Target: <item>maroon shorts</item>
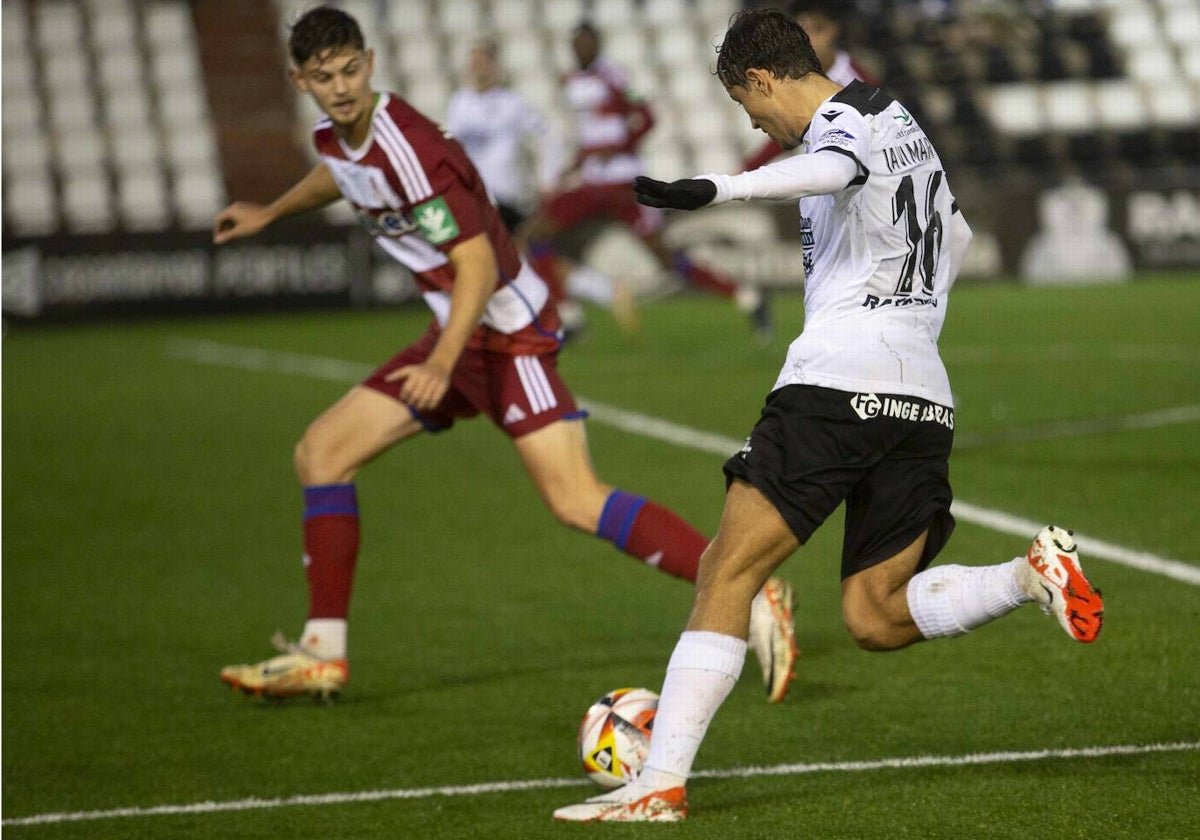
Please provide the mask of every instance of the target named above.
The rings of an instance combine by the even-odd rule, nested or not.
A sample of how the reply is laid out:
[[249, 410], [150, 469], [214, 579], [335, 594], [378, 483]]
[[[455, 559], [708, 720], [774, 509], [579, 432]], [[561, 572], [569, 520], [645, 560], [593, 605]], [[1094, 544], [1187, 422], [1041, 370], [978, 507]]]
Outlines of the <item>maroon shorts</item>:
[[631, 184], [620, 183], [616, 184], [585, 184], [555, 195], [545, 206], [544, 211], [561, 230], [575, 227], [586, 220], [606, 218], [621, 222], [640, 236], [645, 236], [658, 232], [663, 228], [664, 218], [661, 210], [638, 204]]
[[[451, 427], [456, 419], [468, 419], [485, 412], [504, 433], [515, 439], [540, 429], [558, 420], [584, 417], [587, 413], [578, 409], [568, 387], [556, 370], [556, 353], [519, 356], [467, 349], [462, 354], [452, 375], [449, 389], [440, 404], [432, 410], [418, 412], [410, 407], [413, 416], [430, 432], [442, 431]], [[438, 333], [431, 329], [414, 343], [375, 370], [362, 384], [398, 400], [403, 380], [388, 382], [386, 376], [399, 368], [424, 361], [433, 349]]]

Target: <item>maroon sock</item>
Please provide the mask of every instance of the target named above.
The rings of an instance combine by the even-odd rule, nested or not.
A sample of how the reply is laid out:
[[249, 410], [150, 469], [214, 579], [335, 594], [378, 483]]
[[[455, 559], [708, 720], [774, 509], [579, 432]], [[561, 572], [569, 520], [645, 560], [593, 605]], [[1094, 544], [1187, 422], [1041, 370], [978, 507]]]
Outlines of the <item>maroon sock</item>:
[[607, 500], [600, 520], [597, 535], [614, 543], [622, 551], [670, 575], [695, 582], [700, 557], [709, 540], [674, 512], [650, 500], [615, 489]]
[[354, 484], [305, 487], [304, 543], [305, 555], [305, 571], [309, 589], [309, 618], [347, 618], [359, 545], [359, 519]]

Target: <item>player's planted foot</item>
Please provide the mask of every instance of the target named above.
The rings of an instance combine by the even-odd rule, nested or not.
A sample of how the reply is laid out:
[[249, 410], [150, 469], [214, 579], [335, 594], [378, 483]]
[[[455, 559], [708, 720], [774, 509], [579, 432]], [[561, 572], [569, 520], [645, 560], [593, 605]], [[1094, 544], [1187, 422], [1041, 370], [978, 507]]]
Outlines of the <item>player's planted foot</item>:
[[599, 821], [626, 822], [671, 822], [684, 820], [687, 816], [688, 808], [685, 788], [681, 786], [662, 790], [652, 790], [642, 786], [636, 780], [611, 792], [588, 799], [582, 803], [557, 809], [553, 814], [554, 819], [562, 821], [587, 822]]
[[1038, 533], [1026, 555], [1026, 563], [1020, 566], [1018, 576], [1022, 590], [1040, 605], [1043, 611], [1056, 617], [1066, 633], [1079, 642], [1092, 642], [1099, 635], [1103, 618], [1103, 603], [1100, 591], [1092, 586], [1082, 572], [1072, 531], [1049, 525]]
[[322, 660], [298, 645], [289, 642], [278, 632], [271, 642], [282, 654], [257, 664], [227, 666], [221, 670], [221, 680], [236, 690], [259, 697], [274, 698], [285, 698], [308, 695], [327, 700], [339, 693], [348, 681], [349, 672], [347, 659]]
[[771, 578], [752, 602], [750, 629], [748, 643], [761, 664], [768, 702], [779, 702], [784, 699], [791, 681], [795, 678], [794, 663], [799, 654], [794, 631], [794, 591], [790, 583], [778, 578]]

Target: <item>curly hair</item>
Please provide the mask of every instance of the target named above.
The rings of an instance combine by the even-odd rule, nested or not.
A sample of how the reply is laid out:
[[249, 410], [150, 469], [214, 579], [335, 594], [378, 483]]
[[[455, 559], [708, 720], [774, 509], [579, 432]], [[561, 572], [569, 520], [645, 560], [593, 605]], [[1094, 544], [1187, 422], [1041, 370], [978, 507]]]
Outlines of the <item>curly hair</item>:
[[353, 50], [363, 50], [366, 44], [361, 29], [354, 18], [341, 10], [327, 6], [319, 6], [304, 13], [291, 27], [288, 44], [290, 55], [298, 67], [314, 56], [323, 56], [337, 52], [348, 47]]
[[769, 71], [778, 78], [798, 79], [810, 73], [823, 74], [822, 66], [814, 51], [808, 36], [793, 18], [776, 9], [758, 9], [738, 12], [732, 17], [723, 42], [718, 49], [716, 75], [726, 87], [745, 87], [747, 83], [746, 70], [753, 68]]

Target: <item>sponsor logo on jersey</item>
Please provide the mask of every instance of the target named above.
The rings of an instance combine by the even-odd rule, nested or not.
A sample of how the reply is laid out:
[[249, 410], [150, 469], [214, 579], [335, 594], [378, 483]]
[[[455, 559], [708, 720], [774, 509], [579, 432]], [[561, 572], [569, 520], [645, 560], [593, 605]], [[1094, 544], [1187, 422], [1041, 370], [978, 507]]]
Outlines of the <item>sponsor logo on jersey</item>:
[[356, 211], [356, 217], [361, 225], [373, 236], [380, 237], [398, 237], [411, 233], [416, 230], [418, 226], [411, 218], [401, 211], [393, 210], [387, 210], [373, 214], [369, 211], [360, 209]]
[[898, 308], [912, 306], [922, 306], [926, 305], [936, 307], [938, 306], [938, 299], [933, 297], [929, 298], [914, 297], [908, 296], [882, 297], [868, 292], [861, 306], [870, 309], [893, 306]]
[[833, 128], [826, 131], [815, 141], [814, 146], [818, 147], [825, 146], [849, 147], [853, 145], [855, 141], [855, 137], [846, 130], [839, 128]]
[[901, 114], [894, 114], [893, 119], [906, 126], [908, 126], [912, 121], [912, 117], [902, 106], [898, 106]]
[[843, 111], [832, 110], [830, 111], [824, 112], [820, 115], [828, 121], [832, 122], [842, 115]]
[[922, 136], [907, 142], [883, 148], [881, 151], [889, 172], [894, 172], [900, 169], [907, 169], [919, 163], [934, 159], [936, 155], [932, 145], [927, 137]]
[[813, 231], [813, 225], [811, 217], [801, 216], [800, 221], [800, 236], [802, 248], [803, 260], [802, 258], [805, 276], [811, 276], [814, 265], [814, 259], [815, 239]]
[[880, 397], [873, 393], [860, 393], [850, 396], [850, 406], [861, 419], [868, 420], [880, 417], [887, 417], [913, 422], [934, 422], [942, 425], [949, 429], [954, 429], [954, 409], [932, 403], [889, 396]]
[[459, 233], [459, 228], [457, 222], [444, 199], [439, 197], [414, 207], [414, 220], [427, 240], [432, 244], [437, 245], [452, 241]]

